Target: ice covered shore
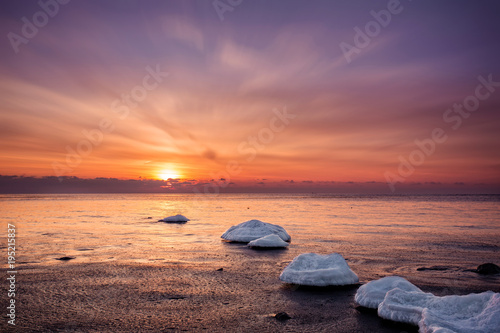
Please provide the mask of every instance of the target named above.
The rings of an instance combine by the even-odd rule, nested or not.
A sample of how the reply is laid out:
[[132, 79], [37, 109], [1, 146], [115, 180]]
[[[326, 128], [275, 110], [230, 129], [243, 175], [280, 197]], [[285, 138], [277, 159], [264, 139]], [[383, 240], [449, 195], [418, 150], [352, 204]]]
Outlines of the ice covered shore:
[[355, 301], [362, 306], [378, 309], [379, 316], [385, 319], [417, 325], [421, 333], [494, 333], [500, 331], [500, 294], [489, 291], [477, 294], [464, 295], [436, 296], [431, 293], [425, 293], [408, 281], [400, 277], [392, 276], [372, 281], [360, 287], [355, 296]]

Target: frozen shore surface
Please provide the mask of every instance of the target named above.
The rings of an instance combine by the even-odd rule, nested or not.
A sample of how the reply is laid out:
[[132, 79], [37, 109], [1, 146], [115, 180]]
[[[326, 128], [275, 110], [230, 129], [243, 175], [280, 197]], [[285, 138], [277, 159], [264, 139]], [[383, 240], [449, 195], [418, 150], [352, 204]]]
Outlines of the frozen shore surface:
[[500, 294], [490, 291], [479, 293], [471, 293], [467, 295], [458, 295], [436, 296], [431, 293], [424, 292], [404, 278], [396, 276], [390, 276], [369, 282], [358, 289], [355, 296], [355, 301], [365, 307], [378, 309], [378, 315], [382, 318], [399, 322], [418, 325], [420, 332], [431, 333], [497, 333], [500, 327]]

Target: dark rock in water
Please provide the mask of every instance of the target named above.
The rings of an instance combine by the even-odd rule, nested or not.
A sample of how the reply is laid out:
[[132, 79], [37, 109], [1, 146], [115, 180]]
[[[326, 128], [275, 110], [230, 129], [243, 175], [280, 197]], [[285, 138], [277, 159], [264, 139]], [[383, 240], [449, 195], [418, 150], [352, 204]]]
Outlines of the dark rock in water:
[[223, 268], [220, 268], [215, 271], [223, 271]]
[[184, 299], [187, 297], [183, 296], [171, 296], [167, 298], [170, 300], [179, 300]]
[[479, 265], [475, 271], [476, 273], [486, 275], [499, 274], [500, 272], [500, 268], [498, 265], [491, 263], [484, 263], [486, 264]]
[[281, 321], [285, 321], [291, 319], [291, 317], [285, 312], [281, 312], [277, 313], [274, 317], [278, 320]]
[[445, 266], [433, 266], [429, 267], [421, 267], [417, 268], [417, 271], [421, 271], [432, 270], [441, 271], [448, 270], [449, 268]]
[[75, 257], [63, 256], [65, 257], [57, 258], [56, 259], [56, 260], [67, 261], [77, 258]]

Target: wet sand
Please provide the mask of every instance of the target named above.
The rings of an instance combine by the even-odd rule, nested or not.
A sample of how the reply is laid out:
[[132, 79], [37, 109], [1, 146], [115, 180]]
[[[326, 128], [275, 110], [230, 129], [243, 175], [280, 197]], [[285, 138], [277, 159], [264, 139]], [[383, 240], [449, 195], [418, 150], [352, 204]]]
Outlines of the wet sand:
[[[358, 286], [335, 288], [300, 288], [280, 282], [278, 278], [281, 267], [275, 267], [276, 275], [263, 273], [258, 264], [254, 267], [242, 266], [229, 266], [220, 271], [202, 264], [126, 264], [110, 263], [80, 264], [75, 261], [50, 266], [24, 267], [18, 274], [19, 287], [16, 330], [21, 331], [43, 332], [52, 331], [104, 332], [130, 331], [153, 332], [197, 331], [218, 332], [362, 332], [418, 332], [416, 327], [400, 325], [378, 318], [376, 312], [359, 309], [354, 302], [354, 295]], [[293, 318], [282, 322], [274, 318], [275, 313], [285, 312]]]

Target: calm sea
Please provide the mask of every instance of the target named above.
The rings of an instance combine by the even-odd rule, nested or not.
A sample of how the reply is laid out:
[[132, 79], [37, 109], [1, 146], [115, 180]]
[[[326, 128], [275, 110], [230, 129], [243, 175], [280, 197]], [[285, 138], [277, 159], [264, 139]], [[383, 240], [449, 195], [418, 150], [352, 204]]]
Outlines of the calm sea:
[[[16, 225], [17, 232], [16, 247], [18, 270], [26, 267], [97, 262], [142, 263], [190, 263], [217, 267], [237, 265], [239, 261], [254, 261], [256, 265], [264, 261], [288, 262], [300, 253], [313, 252], [325, 254], [335, 252], [342, 254], [363, 282], [389, 275], [399, 275], [409, 278], [414, 284], [443, 286], [443, 294], [465, 287], [475, 290], [500, 290], [500, 277], [480, 277], [476, 273], [465, 271], [486, 262], [493, 262], [500, 265], [500, 196], [387, 196], [256, 194], [227, 194], [200, 196], [189, 194], [65, 194], [61, 195], [0, 195], [1, 220]], [[244, 246], [222, 242], [220, 236], [229, 227], [251, 219], [258, 219], [283, 226], [292, 237], [291, 246], [272, 255], [263, 255]], [[157, 223], [157, 219], [181, 213], [192, 220], [184, 225]], [[73, 256], [77, 258], [69, 263], [63, 263], [54, 259], [62, 256]], [[437, 270], [416, 271], [418, 267], [444, 266]], [[0, 245], [5, 249], [5, 236]]]

